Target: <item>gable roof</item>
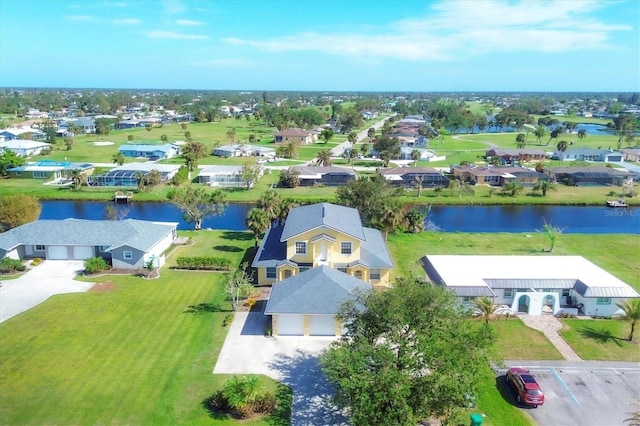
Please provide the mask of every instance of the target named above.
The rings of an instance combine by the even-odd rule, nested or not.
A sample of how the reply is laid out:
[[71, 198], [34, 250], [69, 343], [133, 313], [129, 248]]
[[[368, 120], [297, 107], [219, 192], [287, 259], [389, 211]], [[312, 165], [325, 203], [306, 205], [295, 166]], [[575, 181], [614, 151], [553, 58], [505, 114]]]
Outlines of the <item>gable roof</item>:
[[329, 174], [334, 174], [347, 175], [355, 177], [356, 175], [355, 171], [351, 168], [342, 167], [338, 166], [294, 166], [290, 168], [298, 172], [300, 178], [308, 177], [313, 178], [321, 178], [322, 175]]
[[285, 224], [281, 237], [281, 241], [286, 241], [307, 231], [321, 227], [326, 227], [337, 231], [355, 238], [364, 242], [365, 237], [360, 216], [357, 209], [328, 203], [319, 203], [295, 208], [290, 211]]
[[154, 152], [158, 151], [163, 152], [170, 152], [176, 149], [170, 144], [159, 145], [145, 144], [124, 144], [119, 147], [119, 151], [126, 151], [149, 152]]
[[338, 313], [342, 304], [346, 301], [355, 299], [357, 292], [366, 292], [371, 290], [371, 285], [337, 270], [324, 266], [319, 266], [279, 282], [274, 283], [264, 313], [268, 315], [279, 314], [334, 314]]
[[157, 222], [129, 219], [120, 221], [102, 220], [88, 220], [71, 218], [62, 220], [40, 220], [23, 225], [0, 234], [0, 249], [9, 250], [21, 245], [76, 245], [109, 246], [109, 250], [122, 246], [126, 246], [145, 252], [152, 248], [157, 242], [177, 227], [177, 223]]
[[284, 129], [276, 133], [276, 136], [280, 136], [301, 137], [306, 137], [312, 134], [312, 132], [308, 131], [298, 128], [287, 128], [289, 129]]

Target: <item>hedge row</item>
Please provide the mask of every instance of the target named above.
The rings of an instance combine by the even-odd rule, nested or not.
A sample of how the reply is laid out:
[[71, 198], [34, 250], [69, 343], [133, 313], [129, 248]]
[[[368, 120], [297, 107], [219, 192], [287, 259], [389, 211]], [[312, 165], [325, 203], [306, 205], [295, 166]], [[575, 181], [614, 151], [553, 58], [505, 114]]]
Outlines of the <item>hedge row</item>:
[[196, 257], [178, 257], [176, 261], [177, 263], [177, 267], [181, 269], [204, 270], [221, 270], [228, 271], [231, 267], [231, 260], [227, 258], [208, 256], [198, 256]]
[[4, 257], [0, 262], [0, 273], [10, 274], [12, 273], [25, 271], [26, 267], [21, 261], [12, 258]]

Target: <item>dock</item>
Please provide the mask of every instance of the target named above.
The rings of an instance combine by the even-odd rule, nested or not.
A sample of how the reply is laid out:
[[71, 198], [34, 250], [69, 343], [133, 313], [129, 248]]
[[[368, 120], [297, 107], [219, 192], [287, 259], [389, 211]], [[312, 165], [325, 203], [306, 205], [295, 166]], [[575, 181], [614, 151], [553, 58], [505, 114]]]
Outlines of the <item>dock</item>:
[[608, 200], [606, 201], [606, 205], [607, 207], [618, 208], [623, 208], [628, 207], [625, 200], [623, 199], [619, 199], [621, 200]]
[[126, 193], [122, 191], [116, 191], [114, 195], [113, 199], [116, 203], [121, 202], [123, 202], [128, 203], [131, 199], [133, 195], [133, 191], [127, 191]]

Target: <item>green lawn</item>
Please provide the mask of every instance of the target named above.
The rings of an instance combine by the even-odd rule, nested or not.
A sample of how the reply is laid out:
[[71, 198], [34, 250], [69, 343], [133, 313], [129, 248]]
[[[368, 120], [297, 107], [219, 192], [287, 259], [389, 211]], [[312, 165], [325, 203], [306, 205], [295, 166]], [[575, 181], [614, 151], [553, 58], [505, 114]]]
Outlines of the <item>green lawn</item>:
[[[0, 424], [227, 424], [228, 420], [214, 420], [201, 405], [228, 377], [212, 375], [212, 370], [227, 332], [221, 325], [230, 308], [222, 290], [223, 275], [218, 273], [178, 272], [163, 267], [160, 279], [147, 281], [137, 277], [123, 276], [102, 276], [95, 281], [115, 285], [110, 291], [56, 296], [25, 313], [0, 324]], [[197, 235], [189, 233], [199, 245], [180, 249], [179, 254], [202, 253], [202, 247], [211, 254], [216, 246], [220, 254], [239, 262], [253, 243], [251, 235], [243, 233], [203, 232]], [[263, 377], [266, 387], [275, 388], [273, 381]], [[189, 309], [202, 303], [206, 309]], [[247, 424], [266, 424], [265, 421], [254, 421]]]
[[[55, 296], [46, 302], [0, 325], [0, 419], [2, 424], [227, 424], [229, 419], [213, 419], [201, 404], [228, 378], [211, 374], [227, 331], [221, 325], [230, 308], [222, 290], [223, 273], [171, 271], [176, 256], [212, 254], [229, 257], [236, 265], [252, 255], [253, 237], [247, 232], [212, 231], [180, 232], [194, 241], [193, 245], [177, 249], [161, 272], [161, 279], [149, 281], [130, 276], [104, 276], [93, 280], [115, 285], [110, 291]], [[414, 235], [391, 235], [389, 246], [397, 267], [396, 275], [421, 274], [416, 262], [422, 253], [475, 254], [535, 254], [548, 243], [540, 235], [502, 234], [450, 234], [425, 233]], [[554, 254], [581, 254], [607, 269], [638, 289], [640, 285], [638, 266], [627, 265], [626, 254], [638, 251], [639, 236], [600, 236], [562, 235]], [[600, 335], [624, 337], [626, 324], [613, 321], [564, 320], [569, 328], [565, 337], [583, 357], [598, 359], [598, 352], [607, 351], [607, 359], [639, 359], [627, 342]], [[559, 354], [539, 332], [529, 329], [517, 320], [496, 320], [491, 323], [499, 335], [495, 351], [504, 359], [559, 359]], [[528, 424], [529, 420], [497, 391], [495, 377], [488, 368], [482, 373], [486, 378], [478, 396], [478, 408], [472, 411], [487, 413], [486, 424], [499, 425], [509, 418], [510, 424]], [[264, 378], [266, 387], [275, 388], [276, 384]], [[266, 424], [264, 419], [247, 424]], [[619, 328], [602, 330], [602, 326]], [[619, 343], [624, 348], [616, 352]]]
[[563, 327], [559, 333], [570, 345], [582, 359], [589, 360], [631, 361], [640, 363], [640, 345], [638, 341], [638, 336], [636, 332], [636, 341], [632, 342], [626, 340], [630, 331], [630, 324], [624, 321], [609, 319], [562, 319]]

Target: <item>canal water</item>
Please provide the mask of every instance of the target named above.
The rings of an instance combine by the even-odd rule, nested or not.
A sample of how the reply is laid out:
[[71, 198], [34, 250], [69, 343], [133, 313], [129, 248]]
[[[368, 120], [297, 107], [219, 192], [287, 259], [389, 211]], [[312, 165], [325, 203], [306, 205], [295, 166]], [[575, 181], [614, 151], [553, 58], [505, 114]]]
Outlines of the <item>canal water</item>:
[[[602, 206], [433, 206], [428, 212], [426, 229], [447, 232], [534, 232], [542, 228], [545, 222], [562, 229], [564, 233], [605, 234], [640, 234], [640, 208], [623, 208], [615, 209]], [[105, 208], [113, 202], [63, 201], [41, 201], [42, 207], [41, 219], [62, 219], [67, 218], [96, 219], [104, 219]], [[193, 225], [185, 222], [179, 209], [169, 203], [133, 202], [128, 204], [119, 204], [120, 213], [126, 218], [159, 221], [178, 222], [181, 230], [193, 229]], [[243, 203], [230, 203], [223, 214], [206, 219], [203, 223], [203, 228], [234, 230], [246, 230], [245, 219], [248, 211], [256, 205]]]

